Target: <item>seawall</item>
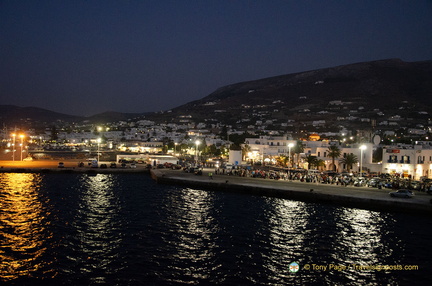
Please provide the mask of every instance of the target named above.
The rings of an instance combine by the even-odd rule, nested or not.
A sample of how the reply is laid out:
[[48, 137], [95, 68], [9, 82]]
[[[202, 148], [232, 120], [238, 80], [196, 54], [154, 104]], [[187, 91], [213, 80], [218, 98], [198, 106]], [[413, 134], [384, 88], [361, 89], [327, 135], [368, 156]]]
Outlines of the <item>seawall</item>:
[[424, 194], [419, 194], [412, 198], [393, 198], [389, 196], [389, 190], [383, 190], [353, 187], [346, 187], [320, 184], [280, 181], [265, 179], [245, 178], [221, 175], [214, 176], [211, 180], [205, 172], [203, 176], [198, 176], [177, 171], [161, 169], [150, 170], [151, 177], [161, 184], [178, 185], [193, 188], [198, 188], [208, 190], [239, 193], [253, 195], [274, 197], [309, 202], [330, 204], [378, 211], [397, 212], [426, 215], [432, 215], [432, 196]]
[[134, 169], [130, 168], [126, 169], [122, 168], [105, 168], [107, 169], [101, 168], [0, 168], [0, 173], [75, 173], [98, 174], [116, 174], [121, 173], [119, 174], [138, 173], [144, 173], [148, 174], [150, 171], [147, 169]]

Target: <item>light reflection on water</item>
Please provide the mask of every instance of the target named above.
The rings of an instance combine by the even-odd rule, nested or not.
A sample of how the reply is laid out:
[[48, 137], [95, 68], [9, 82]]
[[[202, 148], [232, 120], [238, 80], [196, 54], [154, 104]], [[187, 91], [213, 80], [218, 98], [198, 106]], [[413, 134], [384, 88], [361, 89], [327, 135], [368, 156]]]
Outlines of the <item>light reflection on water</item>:
[[305, 211], [305, 203], [294, 201], [274, 199], [268, 199], [269, 207], [267, 212], [268, 218], [268, 226], [270, 230], [269, 239], [269, 253], [266, 259], [265, 267], [268, 272], [268, 279], [274, 283], [280, 282], [293, 275], [289, 271], [288, 263], [298, 261], [303, 252], [305, 240], [304, 236], [306, 233], [305, 229], [306, 223], [306, 216], [303, 215]]
[[170, 260], [168, 267], [159, 274], [164, 277], [164, 280], [171, 282], [184, 283], [191, 280], [204, 280], [209, 279], [211, 273], [216, 272], [220, 265], [215, 264], [216, 254], [218, 247], [215, 240], [215, 236], [218, 232], [219, 226], [212, 213], [214, 206], [213, 197], [212, 193], [200, 190], [185, 189], [180, 191], [175, 195], [170, 197], [164, 206], [165, 218], [161, 223], [169, 232], [161, 236], [165, 245], [163, 249], [160, 249], [160, 256], [163, 257], [170, 253], [165, 259]]
[[0, 250], [0, 280], [5, 281], [25, 276], [32, 276], [36, 271], [53, 272], [49, 267], [50, 262], [40, 259], [46, 251], [45, 241], [52, 235], [48, 229], [50, 222], [46, 219], [48, 212], [40, 198], [38, 192], [40, 188], [41, 179], [39, 174], [18, 173], [2, 173], [0, 176], [0, 221], [1, 225], [0, 234], [1, 241]]
[[81, 177], [79, 183], [81, 191], [79, 198], [78, 207], [77, 211], [71, 226], [74, 232], [73, 238], [69, 242], [68, 248], [73, 252], [68, 257], [72, 265], [76, 265], [69, 274], [73, 274], [73, 270], [78, 272], [75, 274], [85, 273], [92, 277], [92, 281], [99, 283], [104, 283], [107, 279], [107, 274], [113, 275], [120, 269], [115, 269], [111, 266], [118, 258], [119, 247], [122, 241], [121, 228], [122, 219], [118, 216], [121, 210], [121, 206], [115, 193], [116, 181], [114, 176], [110, 174], [98, 174], [95, 176], [89, 176], [85, 175]]
[[[423, 270], [432, 265], [431, 256], [427, 253], [432, 235], [427, 231], [432, 225], [428, 218], [300, 202], [280, 199], [158, 185], [148, 177], [135, 174], [126, 175], [100, 174], [94, 176], [69, 174], [0, 174], [0, 239], [0, 279], [7, 282], [16, 280], [18, 286], [23, 276], [30, 276], [56, 284], [77, 285], [101, 284], [114, 285], [181, 285], [185, 284], [262, 285], [405, 285], [407, 281], [421, 282], [429, 275]], [[289, 272], [289, 263], [297, 261], [302, 268], [305, 264], [368, 265], [416, 264], [419, 260], [421, 271], [309, 271]]]

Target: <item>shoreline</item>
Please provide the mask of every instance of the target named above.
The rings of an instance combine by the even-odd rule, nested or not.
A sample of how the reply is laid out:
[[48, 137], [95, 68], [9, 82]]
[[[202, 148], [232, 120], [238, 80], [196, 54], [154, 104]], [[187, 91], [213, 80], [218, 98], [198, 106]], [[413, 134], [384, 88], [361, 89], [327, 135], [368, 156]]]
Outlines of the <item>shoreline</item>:
[[[83, 167], [78, 167], [78, 163], [84, 161], [76, 159], [77, 160], [46, 160], [28, 161], [30, 162], [22, 161], [0, 161], [0, 173], [84, 173], [95, 174], [102, 173], [100, 174], [125, 173], [149, 173], [149, 169], [144, 167], [143, 165], [136, 165], [136, 168], [129, 168], [131, 167], [123, 168], [119, 165], [115, 168], [106, 167], [108, 168], [91, 168], [88, 164]], [[110, 161], [102, 161], [98, 164], [105, 164], [110, 165]], [[60, 168], [58, 166], [59, 161], [64, 163], [64, 167]]]
[[98, 168], [80, 168], [75, 168], [0, 168], [0, 173], [75, 173], [98, 174], [116, 174], [139, 173], [144, 173], [148, 174], [150, 173], [149, 169], [137, 168], [138, 169], [126, 168], [108, 168], [104, 169]]
[[286, 181], [256, 178], [250, 178], [222, 175], [213, 175], [213, 179], [208, 178], [208, 172], [214, 171], [209, 169], [200, 176], [183, 172], [178, 170], [158, 169], [152, 169], [150, 172], [151, 176], [157, 183], [171, 185], [179, 185], [194, 188], [201, 188], [209, 190], [253, 195], [274, 197], [299, 201], [330, 204], [376, 211], [397, 212], [407, 213], [421, 215], [432, 215], [432, 196], [417, 191], [414, 198], [391, 198], [388, 193], [392, 191], [391, 189], [379, 189], [363, 187], [348, 187], [324, 184], [309, 183], [293, 181], [294, 182]]
[[102, 168], [78, 167], [76, 161], [65, 161], [65, 168], [57, 168], [58, 161], [20, 162], [0, 161], [0, 173], [20, 173], [87, 174], [91, 175], [104, 174], [149, 174], [157, 183], [226, 192], [281, 198], [307, 202], [331, 204], [341, 206], [380, 211], [432, 215], [432, 196], [422, 192], [415, 192], [414, 198], [392, 198], [388, 194], [392, 189], [381, 189], [362, 187], [346, 187], [339, 185], [332, 185], [268, 179], [220, 175], [214, 175], [211, 180], [207, 173], [215, 171], [211, 169], [204, 169], [203, 175], [198, 176], [178, 170], [164, 169], [148, 169], [137, 164], [137, 168]]

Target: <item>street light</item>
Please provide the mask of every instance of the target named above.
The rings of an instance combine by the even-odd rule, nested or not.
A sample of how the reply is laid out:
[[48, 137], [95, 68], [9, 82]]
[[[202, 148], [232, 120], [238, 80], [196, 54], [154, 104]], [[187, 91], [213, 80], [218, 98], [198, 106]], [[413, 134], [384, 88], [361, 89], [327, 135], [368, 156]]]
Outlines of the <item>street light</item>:
[[288, 156], [290, 165], [292, 168], [291, 157], [291, 148], [295, 146], [294, 145], [293, 143], [289, 143], [288, 146], [289, 152], [289, 156]]
[[97, 150], [97, 154], [98, 164], [99, 162], [99, 158], [100, 154], [99, 156], [100, 152], [99, 154], [99, 148], [101, 140], [101, 138], [98, 138], [97, 141], [97, 146], [98, 146]]
[[175, 145], [174, 148], [174, 156], [176, 156], [176, 147], [178, 143], [175, 142], [174, 145]]
[[20, 134], [21, 142], [21, 162], [23, 159], [23, 141], [24, 135], [22, 134]]
[[196, 145], [196, 163], [198, 166], [198, 146], [199, 146], [201, 142], [198, 140], [197, 139], [195, 143]]
[[363, 155], [363, 151], [368, 147], [365, 145], [361, 145], [359, 148], [361, 152], [360, 165], [360, 176], [362, 176], [362, 165]]
[[14, 133], [12, 134], [11, 134], [13, 138], [13, 142], [12, 146], [13, 150], [13, 161], [15, 161], [15, 155], [14, 157], [15, 151], [15, 144], [16, 134]]

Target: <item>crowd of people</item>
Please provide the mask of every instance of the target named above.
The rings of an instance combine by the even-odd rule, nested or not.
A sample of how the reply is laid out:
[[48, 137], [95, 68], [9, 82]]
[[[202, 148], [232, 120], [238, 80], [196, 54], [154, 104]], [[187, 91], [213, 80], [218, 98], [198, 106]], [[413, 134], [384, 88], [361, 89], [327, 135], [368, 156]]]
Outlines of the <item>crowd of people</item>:
[[391, 176], [387, 174], [376, 177], [365, 177], [355, 176], [352, 174], [341, 174], [329, 172], [311, 172], [307, 170], [294, 170], [262, 169], [256, 168], [236, 166], [230, 169], [222, 168], [215, 168], [214, 174], [221, 175], [247, 177], [279, 180], [296, 181], [309, 183], [330, 184], [346, 186], [366, 186], [370, 187], [396, 189], [405, 188], [428, 192], [432, 192], [432, 181], [425, 180], [423, 181], [413, 181], [407, 178], [401, 178], [397, 176]]

